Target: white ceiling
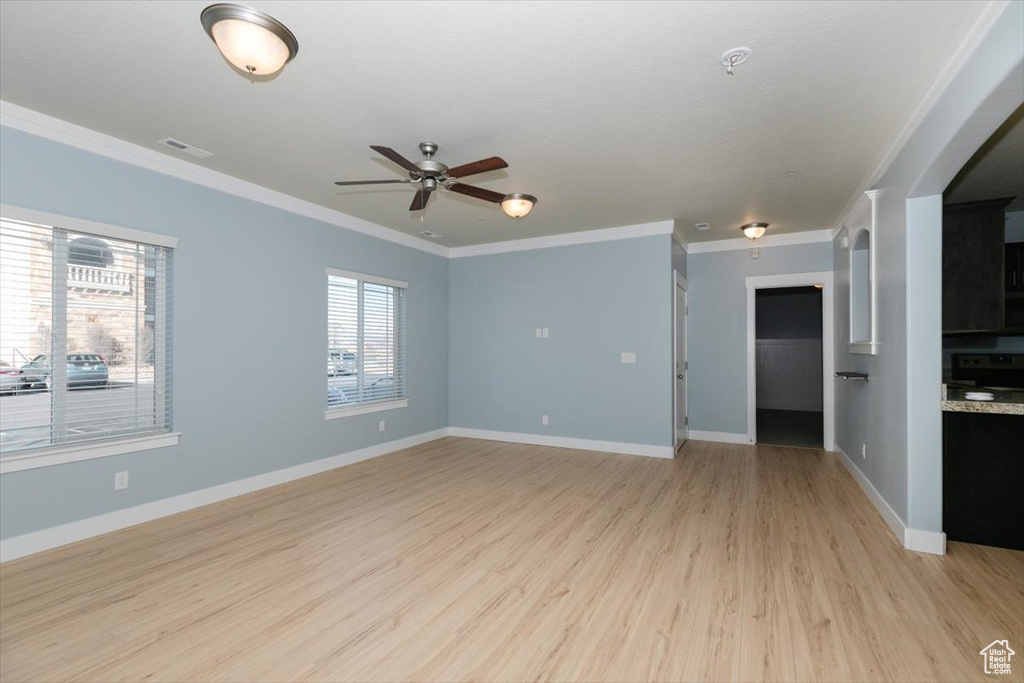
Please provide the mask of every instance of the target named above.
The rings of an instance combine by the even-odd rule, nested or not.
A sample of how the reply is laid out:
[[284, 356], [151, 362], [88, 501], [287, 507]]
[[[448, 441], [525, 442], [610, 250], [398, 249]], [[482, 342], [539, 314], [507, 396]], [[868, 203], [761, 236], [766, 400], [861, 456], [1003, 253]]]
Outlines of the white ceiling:
[[[0, 4], [0, 98], [149, 148], [168, 135], [215, 153], [198, 164], [409, 234], [432, 229], [448, 247], [674, 219], [692, 241], [737, 237], [740, 223], [767, 220], [774, 234], [832, 227], [846, 204], [898, 133], [982, 10], [982, 2], [387, 2], [246, 2], [282, 20], [299, 38], [299, 56], [270, 82], [249, 83], [224, 62], [198, 22], [205, 2], [53, 2], [6, 0]], [[407, 211], [413, 192], [409, 185], [339, 189], [331, 181], [401, 177], [399, 170], [368, 148], [371, 143], [389, 146], [415, 160], [420, 140], [439, 143], [438, 159], [453, 166], [495, 154], [506, 158], [511, 168], [466, 179], [499, 192], [525, 191], [540, 197], [532, 215], [514, 223], [495, 205], [445, 192], [433, 199], [424, 219]], [[741, 45], [752, 47], [754, 56], [730, 77], [717, 62], [724, 50]], [[712, 230], [698, 234], [692, 225], [709, 222]]]

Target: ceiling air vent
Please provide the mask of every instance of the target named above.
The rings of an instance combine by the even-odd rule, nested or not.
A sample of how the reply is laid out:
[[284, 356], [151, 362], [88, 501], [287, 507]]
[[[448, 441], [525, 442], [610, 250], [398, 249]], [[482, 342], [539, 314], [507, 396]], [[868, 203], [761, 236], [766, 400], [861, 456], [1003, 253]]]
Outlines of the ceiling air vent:
[[428, 230], [423, 230], [418, 233], [428, 238], [435, 239], [441, 237], [441, 235]]
[[699, 223], [695, 224], [695, 226], [698, 231], [706, 231], [710, 229], [710, 225], [707, 223]]
[[212, 153], [172, 138], [165, 138], [158, 141], [158, 143], [164, 146], [190, 155], [199, 158], [206, 158], [212, 156]]

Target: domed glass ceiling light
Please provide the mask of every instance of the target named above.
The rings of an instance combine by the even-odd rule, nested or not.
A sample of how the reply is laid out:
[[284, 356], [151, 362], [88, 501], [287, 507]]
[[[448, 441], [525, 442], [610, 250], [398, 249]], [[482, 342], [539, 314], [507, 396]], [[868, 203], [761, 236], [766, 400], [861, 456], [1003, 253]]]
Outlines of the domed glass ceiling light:
[[742, 226], [741, 229], [746, 237], [752, 240], [756, 240], [764, 235], [769, 224], [757, 222], [753, 222]]
[[213, 40], [224, 57], [235, 67], [253, 76], [269, 76], [279, 71], [284, 65], [295, 57], [298, 51], [298, 41], [288, 28], [272, 17], [262, 12], [239, 5], [223, 3], [209, 6], [202, 11], [201, 20], [203, 27]]
[[538, 198], [527, 194], [519, 193], [512, 193], [505, 196], [501, 203], [502, 208], [506, 215], [515, 219], [521, 218], [529, 214]]

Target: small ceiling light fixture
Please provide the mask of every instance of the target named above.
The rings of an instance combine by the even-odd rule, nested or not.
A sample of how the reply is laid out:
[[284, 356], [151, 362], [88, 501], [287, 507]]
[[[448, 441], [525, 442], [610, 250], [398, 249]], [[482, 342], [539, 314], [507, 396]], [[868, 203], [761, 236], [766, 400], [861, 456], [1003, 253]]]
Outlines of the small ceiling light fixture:
[[734, 75], [734, 68], [748, 60], [751, 55], [751, 49], [747, 47], [737, 47], [724, 52], [721, 58], [721, 64], [726, 67], [726, 73], [729, 75]]
[[517, 219], [524, 217], [532, 210], [533, 206], [537, 201], [536, 197], [527, 194], [519, 193], [512, 193], [505, 196], [501, 203], [503, 211], [510, 217]]
[[741, 229], [746, 237], [752, 240], [756, 240], [764, 235], [769, 224], [758, 222], [753, 222], [742, 226]]
[[201, 14], [201, 23], [224, 57], [234, 66], [250, 75], [269, 76], [279, 71], [284, 65], [295, 57], [298, 51], [297, 39], [288, 28], [272, 17], [260, 11], [239, 5], [221, 3], [207, 6]]

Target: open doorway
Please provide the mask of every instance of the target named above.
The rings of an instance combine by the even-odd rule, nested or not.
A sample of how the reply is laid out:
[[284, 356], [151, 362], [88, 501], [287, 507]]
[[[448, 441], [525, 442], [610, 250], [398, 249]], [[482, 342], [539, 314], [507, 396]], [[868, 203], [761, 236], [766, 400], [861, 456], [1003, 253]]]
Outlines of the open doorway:
[[[834, 296], [832, 271], [747, 276], [747, 443], [770, 443], [832, 450], [834, 446]], [[758, 311], [758, 298], [768, 302], [766, 310]], [[802, 305], [796, 304], [792, 296], [798, 294], [806, 299]], [[817, 321], [814, 332], [810, 331], [811, 321]]]
[[760, 289], [755, 292], [756, 374], [756, 414], [758, 442], [763, 444], [818, 448], [822, 447], [824, 435], [824, 415], [822, 374], [823, 354], [822, 323], [822, 289], [813, 285]]

